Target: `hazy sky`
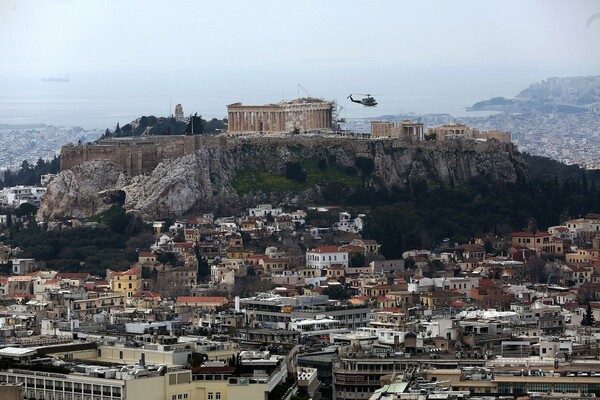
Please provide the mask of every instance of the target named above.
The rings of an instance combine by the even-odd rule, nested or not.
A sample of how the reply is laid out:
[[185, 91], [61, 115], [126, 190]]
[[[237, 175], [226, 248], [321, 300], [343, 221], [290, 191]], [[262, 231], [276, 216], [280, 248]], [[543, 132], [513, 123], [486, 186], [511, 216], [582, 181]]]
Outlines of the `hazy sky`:
[[277, 68], [285, 67], [315, 69], [333, 66], [359, 69], [366, 64], [377, 66], [400, 65], [500, 65], [544, 64], [587, 68], [600, 66], [600, 18], [587, 25], [589, 17], [600, 12], [600, 2], [594, 1], [397, 1], [346, 0], [342, 1], [310, 0], [294, 1], [160, 1], [86, 0], [82, 1], [0, 0], [0, 49], [2, 69], [77, 71], [104, 70], [214, 70], [222, 67]]
[[[516, 87], [549, 76], [600, 74], [600, 1], [535, 1], [513, 0], [483, 1], [317, 0], [279, 1], [243, 0], [202, 1], [100, 0], [0, 0], [0, 83], [69, 75], [72, 81], [81, 76], [103, 75], [124, 79], [118, 83], [127, 91], [123, 82], [139, 81], [139, 87], [149, 88], [158, 76], [195, 80], [206, 92], [223, 91], [226, 102], [234, 98], [235, 85], [254, 85], [253, 91], [271, 97], [295, 94], [299, 82], [318, 97], [345, 96], [346, 92], [385, 91], [387, 83], [416, 71], [432, 71], [432, 86], [440, 86], [440, 80], [455, 80], [455, 88], [468, 83], [470, 71], [463, 77], [446, 71], [460, 71], [463, 67], [471, 71], [512, 71], [516, 74], [531, 74], [509, 88], [508, 93], [491, 93], [515, 95]], [[421, 77], [424, 90], [428, 90], [426, 78]]]

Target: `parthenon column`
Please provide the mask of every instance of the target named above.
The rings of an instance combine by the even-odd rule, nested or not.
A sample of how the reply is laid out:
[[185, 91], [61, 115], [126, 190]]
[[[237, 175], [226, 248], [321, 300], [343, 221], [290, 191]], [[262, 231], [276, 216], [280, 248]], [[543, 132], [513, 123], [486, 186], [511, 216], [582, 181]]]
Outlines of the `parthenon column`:
[[274, 131], [275, 130], [273, 126], [274, 118], [273, 120], [274, 114], [271, 110], [270, 112], [268, 112], [269, 125], [269, 129], [270, 131]]

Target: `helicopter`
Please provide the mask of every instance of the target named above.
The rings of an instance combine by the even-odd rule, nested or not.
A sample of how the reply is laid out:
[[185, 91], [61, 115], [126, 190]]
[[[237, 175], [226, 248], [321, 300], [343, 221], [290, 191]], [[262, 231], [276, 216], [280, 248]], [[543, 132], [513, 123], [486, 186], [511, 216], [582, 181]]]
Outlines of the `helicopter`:
[[373, 107], [377, 105], [378, 104], [374, 98], [369, 94], [364, 95], [364, 96], [368, 96], [360, 100], [356, 100], [352, 98], [353, 94], [351, 94], [347, 97], [353, 102], [358, 103], [363, 105], [367, 107]]

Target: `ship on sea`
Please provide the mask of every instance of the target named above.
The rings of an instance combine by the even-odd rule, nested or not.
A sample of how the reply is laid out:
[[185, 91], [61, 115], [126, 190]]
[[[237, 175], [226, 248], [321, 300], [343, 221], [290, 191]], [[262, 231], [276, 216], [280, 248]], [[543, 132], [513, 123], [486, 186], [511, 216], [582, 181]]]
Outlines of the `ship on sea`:
[[61, 78], [61, 77], [43, 78], [42, 79], [43, 82], [70, 82], [68, 75], [65, 75], [65, 76]]

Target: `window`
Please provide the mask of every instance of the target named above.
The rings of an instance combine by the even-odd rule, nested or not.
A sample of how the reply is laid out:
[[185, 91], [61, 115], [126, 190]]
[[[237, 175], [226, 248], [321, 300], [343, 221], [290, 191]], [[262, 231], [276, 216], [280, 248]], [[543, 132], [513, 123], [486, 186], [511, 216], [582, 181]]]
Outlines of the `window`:
[[213, 400], [213, 394], [212, 392], [208, 392], [207, 400]]
[[216, 392], [215, 395], [215, 400], [221, 400], [221, 394], [220, 392]]
[[546, 383], [530, 383], [529, 386], [529, 391], [536, 392], [550, 392], [550, 384]]
[[119, 359], [123, 359], [123, 351], [119, 351]]
[[498, 393], [511, 393], [511, 384], [506, 382], [499, 382], [498, 385]]
[[568, 383], [562, 383], [558, 384], [554, 384], [554, 391], [556, 392], [573, 393], [577, 393], [577, 388], [576, 384]]

